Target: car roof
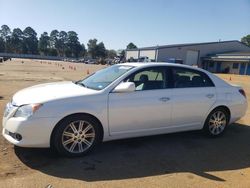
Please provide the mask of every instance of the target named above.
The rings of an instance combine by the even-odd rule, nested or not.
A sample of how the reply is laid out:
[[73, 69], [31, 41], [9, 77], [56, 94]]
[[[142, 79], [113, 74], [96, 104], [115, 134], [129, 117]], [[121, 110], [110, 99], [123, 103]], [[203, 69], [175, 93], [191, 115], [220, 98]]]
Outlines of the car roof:
[[137, 67], [143, 67], [147, 68], [145, 67], [158, 66], [171, 66], [180, 67], [187, 68], [195, 70], [198, 70], [204, 72], [208, 72], [203, 69], [198, 68], [193, 66], [180, 64], [176, 63], [160, 62], [124, 62], [126, 63], [122, 63], [118, 65], [125, 65]]

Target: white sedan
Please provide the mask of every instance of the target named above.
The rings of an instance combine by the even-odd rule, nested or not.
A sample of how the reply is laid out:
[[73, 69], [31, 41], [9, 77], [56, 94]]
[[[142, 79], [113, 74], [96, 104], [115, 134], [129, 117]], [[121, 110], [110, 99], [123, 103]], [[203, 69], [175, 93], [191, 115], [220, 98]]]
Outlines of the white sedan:
[[228, 125], [238, 120], [245, 114], [247, 107], [247, 102], [244, 90], [240, 87], [230, 85], [216, 76], [204, 70], [184, 65], [165, 63], [125, 63], [112, 66], [99, 71], [82, 80], [75, 82], [61, 82], [38, 85], [24, 89], [16, 93], [7, 105], [4, 113], [2, 134], [7, 140], [15, 145], [23, 147], [54, 147], [61, 155], [74, 156], [80, 156], [91, 150], [100, 142], [118, 139], [176, 132], [202, 129], [209, 135], [215, 137], [223, 134]]

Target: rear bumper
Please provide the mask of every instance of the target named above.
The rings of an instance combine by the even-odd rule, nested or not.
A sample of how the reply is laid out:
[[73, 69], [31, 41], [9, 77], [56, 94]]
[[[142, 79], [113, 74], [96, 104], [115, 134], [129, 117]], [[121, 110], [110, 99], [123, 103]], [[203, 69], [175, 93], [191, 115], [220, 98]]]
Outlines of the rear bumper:
[[231, 117], [230, 120], [229, 124], [233, 123], [238, 120], [242, 118], [244, 116], [245, 116], [248, 106], [248, 104], [246, 100], [240, 103], [236, 103], [230, 106]]

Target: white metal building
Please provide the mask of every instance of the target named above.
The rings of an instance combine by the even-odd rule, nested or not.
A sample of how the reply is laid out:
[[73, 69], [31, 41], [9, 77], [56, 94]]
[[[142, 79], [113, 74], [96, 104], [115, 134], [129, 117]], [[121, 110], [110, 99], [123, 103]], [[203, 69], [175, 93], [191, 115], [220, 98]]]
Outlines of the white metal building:
[[[250, 52], [250, 48], [244, 44], [236, 40], [230, 41], [211, 42], [203, 43], [199, 43], [179, 44], [159, 46], [148, 47], [129, 50], [126, 51], [126, 61], [136, 61], [142, 57], [148, 57], [151, 61], [156, 62], [154, 61], [163, 62], [173, 62], [185, 64], [189, 65], [193, 65], [204, 68], [207, 68], [207, 65], [204, 63], [209, 60], [204, 58], [212, 56], [210, 55], [222, 54], [232, 52], [236, 53], [239, 52]], [[210, 57], [210, 61], [212, 60]]]

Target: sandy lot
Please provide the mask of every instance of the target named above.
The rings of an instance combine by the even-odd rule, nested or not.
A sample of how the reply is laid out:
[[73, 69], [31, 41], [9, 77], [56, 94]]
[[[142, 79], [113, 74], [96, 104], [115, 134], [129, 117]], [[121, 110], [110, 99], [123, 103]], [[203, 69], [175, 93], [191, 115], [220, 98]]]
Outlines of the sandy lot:
[[[84, 157], [71, 159], [59, 157], [48, 149], [28, 149], [15, 147], [6, 141], [0, 135], [0, 187], [94, 187], [199, 187], [250, 187], [250, 107], [246, 116], [229, 128], [224, 136], [216, 139], [207, 138], [198, 131], [141, 138], [109, 142], [104, 143], [93, 152]], [[71, 80], [77, 80], [103, 67], [100, 65], [86, 65], [61, 62], [53, 62], [33, 60], [14, 60], [0, 64], [0, 120], [2, 117], [4, 107], [14, 93], [23, 88], [36, 84], [54, 81]], [[226, 75], [218, 75], [230, 83], [242, 85], [247, 93], [249, 103], [250, 95], [250, 76]]]

